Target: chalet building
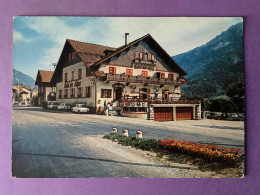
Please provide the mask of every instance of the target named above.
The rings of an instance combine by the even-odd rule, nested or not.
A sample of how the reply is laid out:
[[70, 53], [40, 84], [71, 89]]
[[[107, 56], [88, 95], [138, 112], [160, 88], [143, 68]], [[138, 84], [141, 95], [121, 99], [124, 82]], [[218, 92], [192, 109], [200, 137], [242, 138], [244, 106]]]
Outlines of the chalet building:
[[57, 93], [56, 94], [56, 102], [65, 102], [74, 105], [78, 103], [83, 103], [87, 105], [93, 113], [106, 113], [107, 108], [113, 107], [113, 111], [114, 115], [119, 115], [161, 121], [189, 119], [200, 119], [201, 104], [199, 100], [189, 101], [181, 101], [181, 84], [187, 81], [183, 78], [186, 74], [154, 39], [150, 34], [148, 34], [136, 40], [119, 48], [115, 48], [82, 42], [67, 39], [60, 57], [51, 82], [56, 84]]
[[20, 100], [19, 102], [23, 104], [29, 104], [31, 100], [31, 94], [30, 87], [27, 86], [22, 84], [16, 84], [12, 86], [12, 103], [16, 102], [16, 98], [19, 96], [21, 97], [17, 99], [21, 99]]
[[51, 71], [39, 70], [37, 75], [35, 85], [39, 86], [38, 87], [38, 91], [37, 89], [38, 95], [38, 105], [41, 106], [43, 105], [43, 102], [48, 101], [55, 101], [56, 97], [56, 88], [55, 84], [52, 84], [51, 81], [53, 75], [53, 71]]

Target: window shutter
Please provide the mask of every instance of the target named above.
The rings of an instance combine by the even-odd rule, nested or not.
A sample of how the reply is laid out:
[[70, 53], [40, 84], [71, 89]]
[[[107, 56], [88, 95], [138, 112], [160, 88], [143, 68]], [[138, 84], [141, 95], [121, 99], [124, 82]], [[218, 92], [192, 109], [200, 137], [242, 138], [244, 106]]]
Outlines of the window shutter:
[[89, 88], [89, 97], [91, 97], [91, 85]]
[[139, 56], [140, 60], [143, 60], [143, 53], [139, 53]]
[[139, 59], [139, 52], [135, 52], [135, 59]]
[[155, 59], [154, 55], [151, 55], [151, 60], [154, 61], [155, 61]]
[[151, 61], [152, 59], [152, 58], [151, 54], [148, 54], [148, 61]]
[[147, 89], [147, 99], [150, 100], [150, 89]]
[[139, 88], [139, 99], [143, 99], [143, 89], [141, 88]]
[[169, 79], [173, 80], [173, 74], [171, 73], [169, 73], [168, 76]]
[[116, 74], [116, 68], [114, 66], [113, 70], [113, 74]]
[[161, 79], [165, 79], [165, 73], [161, 73]]
[[130, 69], [130, 75], [133, 75], [133, 69]]

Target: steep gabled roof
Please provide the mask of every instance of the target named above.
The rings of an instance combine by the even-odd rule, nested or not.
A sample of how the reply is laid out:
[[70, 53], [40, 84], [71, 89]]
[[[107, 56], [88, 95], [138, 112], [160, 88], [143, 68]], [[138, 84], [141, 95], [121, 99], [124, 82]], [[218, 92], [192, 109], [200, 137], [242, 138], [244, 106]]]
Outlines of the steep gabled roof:
[[[128, 49], [132, 46], [137, 44], [141, 41], [144, 41], [151, 45], [153, 49], [164, 61], [168, 65], [170, 69], [179, 73], [182, 75], [186, 75], [186, 72], [177, 64], [175, 62], [171, 57], [153, 38], [150, 34], [144, 36], [133, 41], [126, 45], [124, 45], [116, 49], [116, 48], [105, 46], [89, 43], [82, 42], [68, 39], [66, 41], [62, 52], [56, 68], [51, 82], [55, 83], [55, 79], [58, 74], [62, 71], [64, 60], [63, 56], [66, 49], [70, 47], [77, 53], [79, 57], [86, 66], [92, 73], [94, 75], [101, 75], [101, 73], [97, 72], [101, 63], [112, 58], [112, 57], [117, 55], [121, 52]], [[106, 51], [110, 51], [107, 53], [106, 55]]]
[[136, 41], [133, 41], [126, 45], [124, 45], [118, 48], [113, 52], [103, 58], [98, 61], [97, 61], [93, 64], [91, 65], [93, 66], [98, 65], [103, 62], [110, 58], [111, 58], [121, 52], [135, 44], [147, 37], [150, 35], [148, 34], [140, 38], [135, 40]]
[[100, 55], [104, 55], [104, 51], [107, 50], [114, 50], [116, 49], [111, 47], [95, 44], [82, 42], [69, 39], [66, 40], [69, 42], [76, 52], [80, 53], [95, 54]]
[[87, 66], [101, 59], [101, 57], [105, 56], [105, 51], [108, 50], [114, 51], [115, 49], [115, 48], [89, 43], [82, 42], [68, 39], [67, 40], [73, 48], [78, 54], [81, 59]]
[[172, 58], [153, 38], [150, 34], [148, 34], [144, 36], [131, 42], [128, 44], [120, 47], [113, 52], [97, 61], [91, 65], [91, 69], [94, 70], [98, 70], [100, 64], [105, 61], [110, 59], [118, 54], [134, 45], [139, 43], [141, 41], [146, 41], [148, 44], [153, 45], [153, 49], [156, 53], [161, 54], [158, 56], [163, 56], [163, 58], [166, 64], [169, 65], [170, 68], [179, 73], [182, 75], [186, 75], [187, 74]]
[[66, 41], [60, 56], [58, 63], [56, 67], [52, 81], [54, 83], [55, 83], [55, 79], [59, 71], [60, 72], [61, 72], [63, 68], [64, 59], [63, 55], [65, 51], [69, 48], [70, 48], [77, 53], [79, 57], [86, 66], [87, 67], [97, 61], [101, 59], [101, 57], [105, 56], [105, 51], [108, 50], [113, 51], [116, 49], [111, 47], [99, 45], [97, 44], [87, 43], [69, 39], [66, 39]]
[[35, 85], [37, 85], [41, 82], [42, 83], [50, 83], [54, 72], [52, 71], [39, 70], [37, 76], [36, 80]]

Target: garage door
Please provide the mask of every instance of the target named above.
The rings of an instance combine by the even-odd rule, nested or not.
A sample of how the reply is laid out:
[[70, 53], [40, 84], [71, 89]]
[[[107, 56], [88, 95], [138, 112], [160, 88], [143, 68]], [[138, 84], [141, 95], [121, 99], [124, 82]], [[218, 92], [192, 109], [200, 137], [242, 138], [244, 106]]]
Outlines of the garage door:
[[193, 107], [177, 107], [176, 110], [176, 120], [190, 120], [192, 119]]
[[171, 107], [154, 107], [154, 120], [157, 121], [169, 121], [173, 120], [173, 108]]

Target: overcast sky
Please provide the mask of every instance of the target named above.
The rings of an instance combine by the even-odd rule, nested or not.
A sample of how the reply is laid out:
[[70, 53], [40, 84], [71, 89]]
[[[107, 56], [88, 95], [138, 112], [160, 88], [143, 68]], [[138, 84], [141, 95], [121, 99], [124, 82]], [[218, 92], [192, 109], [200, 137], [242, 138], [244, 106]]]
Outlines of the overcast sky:
[[57, 63], [66, 39], [70, 39], [114, 47], [121, 47], [124, 43], [124, 33], [130, 33], [129, 42], [134, 40], [149, 33], [171, 56], [186, 52], [206, 43], [236, 23], [244, 21], [238, 17], [202, 17], [196, 18], [174, 17], [158, 17], [142, 18], [132, 17], [128, 18], [122, 17], [16, 17], [14, 20], [13, 43], [13, 64], [13, 68], [35, 78], [38, 70], [50, 70], [51, 63]]

